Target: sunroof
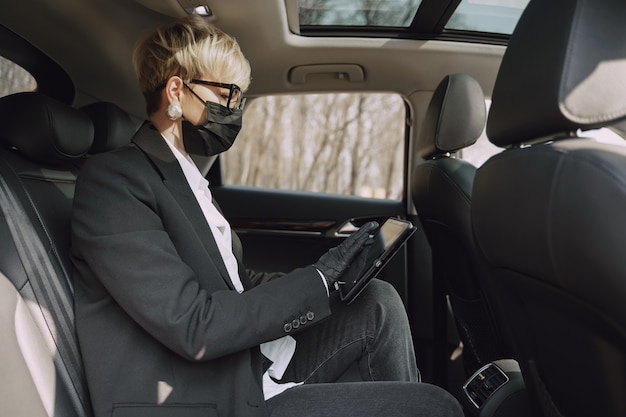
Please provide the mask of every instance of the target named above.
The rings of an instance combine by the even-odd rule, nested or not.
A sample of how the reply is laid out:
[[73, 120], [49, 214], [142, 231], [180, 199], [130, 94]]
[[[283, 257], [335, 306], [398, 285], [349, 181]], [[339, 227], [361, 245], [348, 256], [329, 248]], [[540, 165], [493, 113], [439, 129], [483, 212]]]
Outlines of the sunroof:
[[316, 26], [381, 27], [409, 27], [413, 21], [418, 8], [422, 0], [298, 0], [300, 26]]
[[458, 7], [445, 25], [445, 29], [449, 29], [482, 32], [506, 34], [511, 35], [523, 11], [529, 2], [529, 0], [462, 0]]
[[488, 42], [505, 42], [512, 33], [529, 0], [289, 0], [297, 4], [299, 27], [296, 33], [313, 36], [352, 36], [357, 33], [363, 36], [391, 36], [408, 38], [429, 39], [441, 37], [459, 39], [482, 39]]

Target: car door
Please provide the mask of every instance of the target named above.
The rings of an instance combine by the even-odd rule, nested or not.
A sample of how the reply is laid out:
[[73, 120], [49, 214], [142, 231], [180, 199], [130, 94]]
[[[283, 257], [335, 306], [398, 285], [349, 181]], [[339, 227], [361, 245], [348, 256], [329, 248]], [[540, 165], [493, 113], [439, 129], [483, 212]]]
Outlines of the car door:
[[[213, 195], [243, 243], [245, 266], [260, 271], [287, 271], [313, 263], [325, 252], [370, 219], [381, 222], [388, 217], [411, 218], [407, 210], [405, 186], [406, 168], [406, 107], [400, 96], [389, 94], [344, 94], [314, 94], [295, 96], [267, 97], [248, 104], [244, 118], [244, 128], [232, 149], [220, 156], [209, 174]], [[392, 283], [407, 304], [409, 267], [409, 253], [417, 253], [412, 247], [420, 238], [418, 233], [409, 246], [397, 254], [378, 276]], [[380, 108], [388, 109], [382, 115]]]

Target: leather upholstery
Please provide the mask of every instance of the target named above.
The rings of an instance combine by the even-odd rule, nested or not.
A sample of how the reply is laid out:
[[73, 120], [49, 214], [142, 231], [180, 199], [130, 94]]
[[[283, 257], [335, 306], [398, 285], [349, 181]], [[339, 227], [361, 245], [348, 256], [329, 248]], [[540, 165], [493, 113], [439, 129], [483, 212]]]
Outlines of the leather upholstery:
[[46, 166], [61, 165], [74, 158], [82, 156], [90, 149], [93, 141], [93, 126], [89, 118], [78, 110], [72, 108], [49, 97], [33, 92], [25, 92], [3, 97], [0, 101], [0, 117], [3, 127], [0, 132], [0, 146], [7, 148], [13, 147], [29, 160]]
[[478, 261], [471, 229], [470, 214], [472, 203], [472, 188], [476, 167], [466, 161], [447, 155], [474, 143], [483, 131], [486, 120], [485, 98], [481, 87], [475, 79], [466, 74], [454, 74], [444, 78], [437, 87], [430, 102], [418, 142], [417, 155], [426, 159], [415, 165], [411, 181], [411, 195], [432, 250], [435, 312], [434, 332], [435, 336], [435, 377], [438, 383], [445, 383], [445, 365], [448, 359], [446, 340], [447, 294], [449, 297], [459, 335], [464, 344], [463, 356], [468, 376], [481, 366], [492, 360], [501, 358], [502, 349], [493, 325], [489, 307], [486, 303], [481, 284], [481, 266]]
[[453, 74], [445, 77], [439, 84], [433, 94], [423, 123], [420, 128], [420, 133], [417, 144], [417, 155], [425, 160], [438, 156], [458, 151], [475, 143], [484, 129], [485, 125], [486, 113], [483, 91], [479, 83], [469, 75], [463, 74]]
[[622, 218], [626, 208], [626, 149], [575, 136], [570, 132], [615, 123], [626, 116], [626, 25], [626, 3], [620, 0], [539, 0], [531, 2], [519, 22], [506, 52], [497, 78], [487, 131], [493, 144], [514, 147], [495, 156], [478, 169], [474, 184], [472, 221], [477, 243], [494, 274], [490, 285], [497, 295], [494, 304], [512, 331], [517, 357], [537, 415], [578, 417], [593, 415], [615, 417], [626, 415], [626, 265], [624, 259], [626, 244], [626, 224]]
[[94, 154], [109, 151], [120, 147], [130, 143], [130, 140], [136, 131], [140, 123], [134, 123], [130, 115], [114, 103], [106, 102], [95, 102], [84, 106], [80, 109], [90, 117], [95, 128], [93, 145], [89, 151], [90, 154]]
[[[72, 300], [71, 262], [69, 258], [70, 236], [70, 222], [76, 177], [84, 155], [93, 151], [94, 125], [87, 114], [38, 93], [22, 93], [0, 98], [0, 121], [6, 128], [0, 134], [0, 172], [10, 194], [19, 202], [35, 233], [31, 238], [40, 242], [45, 251], [48, 276], [56, 281], [49, 288], [57, 287], [66, 299]], [[0, 255], [0, 272], [5, 274], [19, 293], [1, 291], [8, 301], [2, 303], [5, 320], [2, 325], [8, 325], [11, 331], [3, 335], [15, 335], [18, 341], [8, 338], [0, 350], [5, 358], [14, 365], [2, 374], [9, 381], [24, 381], [19, 387], [23, 395], [13, 394], [15, 401], [8, 410], [2, 407], [0, 414], [15, 415], [41, 415], [42, 409], [50, 416], [61, 417], [81, 416], [78, 395], [82, 395], [88, 415], [91, 411], [79, 355], [61, 360], [55, 345], [56, 337], [66, 324], [40, 306], [37, 289], [19, 255], [6, 217], [0, 216], [0, 240], [4, 241]], [[121, 142], [117, 137], [101, 138], [99, 150]], [[28, 312], [35, 318], [36, 331], [28, 323]], [[50, 303], [61, 303], [60, 298], [50, 293]], [[74, 329], [70, 329], [64, 336], [72, 338]], [[11, 315], [15, 317], [14, 330], [11, 330]], [[120, 132], [117, 128], [105, 132]], [[78, 375], [72, 381], [70, 375]]]
[[[89, 150], [93, 142], [94, 127], [87, 116], [81, 112], [42, 94], [30, 92], [11, 95], [0, 99], [0, 123], [5, 127], [0, 134], [0, 161], [3, 165], [4, 178], [18, 198], [45, 244], [60, 262], [59, 267], [67, 278], [72, 267], [69, 258], [70, 237], [69, 226], [78, 162]], [[10, 248], [0, 256], [0, 270], [6, 273], [20, 289], [21, 281], [26, 279], [23, 270], [19, 263], [14, 262], [15, 254]]]

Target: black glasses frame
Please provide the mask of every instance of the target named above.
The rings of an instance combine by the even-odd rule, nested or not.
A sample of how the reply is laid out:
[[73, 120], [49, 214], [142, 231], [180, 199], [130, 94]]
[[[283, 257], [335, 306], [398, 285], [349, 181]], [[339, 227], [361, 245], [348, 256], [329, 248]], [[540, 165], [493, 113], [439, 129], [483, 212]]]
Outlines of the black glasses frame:
[[[189, 82], [193, 84], [197, 84], [216, 87], [221, 88], [229, 89], [229, 95], [226, 107], [230, 109], [242, 109], [245, 102], [241, 88], [235, 84], [222, 83], [218, 82], [208, 81], [197, 79], [191, 79]], [[233, 102], [233, 97], [236, 99]]]

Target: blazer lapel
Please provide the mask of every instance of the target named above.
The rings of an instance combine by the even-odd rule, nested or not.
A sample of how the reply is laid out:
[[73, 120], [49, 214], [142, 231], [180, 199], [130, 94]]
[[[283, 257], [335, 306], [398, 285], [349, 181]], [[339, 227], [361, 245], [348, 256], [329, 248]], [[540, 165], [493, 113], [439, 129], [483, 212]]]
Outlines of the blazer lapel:
[[216, 265], [224, 280], [231, 289], [235, 289], [224, 263], [210, 228], [198, 203], [176, 158], [161, 135], [152, 124], [146, 121], [133, 138], [134, 144], [146, 154], [161, 177], [165, 186], [172, 194], [183, 211], [188, 217], [190, 222], [195, 226], [195, 230], [209, 255]]

